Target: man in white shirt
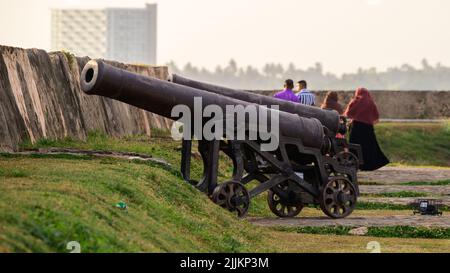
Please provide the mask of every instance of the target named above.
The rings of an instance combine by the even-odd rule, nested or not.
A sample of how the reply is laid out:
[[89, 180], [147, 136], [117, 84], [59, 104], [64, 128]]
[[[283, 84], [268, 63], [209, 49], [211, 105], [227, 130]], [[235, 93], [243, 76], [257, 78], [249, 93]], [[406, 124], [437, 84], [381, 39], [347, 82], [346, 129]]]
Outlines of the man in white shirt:
[[298, 98], [300, 103], [305, 105], [314, 106], [315, 106], [315, 95], [307, 89], [307, 82], [304, 80], [302, 80], [298, 82], [298, 91], [299, 91], [296, 95]]

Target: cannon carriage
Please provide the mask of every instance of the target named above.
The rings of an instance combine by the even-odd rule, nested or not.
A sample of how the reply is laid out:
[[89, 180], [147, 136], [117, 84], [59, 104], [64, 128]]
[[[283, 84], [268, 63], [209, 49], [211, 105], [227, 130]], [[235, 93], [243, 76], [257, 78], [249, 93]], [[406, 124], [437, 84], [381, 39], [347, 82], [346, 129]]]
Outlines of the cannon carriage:
[[[279, 109], [279, 135], [272, 137], [277, 137], [278, 147], [272, 151], [267, 151], [261, 147], [268, 141], [263, 138], [250, 138], [254, 128], [245, 122], [245, 138], [237, 140], [223, 136], [213, 140], [200, 139], [197, 146], [203, 162], [203, 174], [201, 179], [195, 181], [191, 176], [191, 158], [193, 146], [192, 138], [182, 140], [182, 152], [181, 172], [184, 179], [201, 191], [208, 195], [213, 202], [241, 216], [246, 214], [253, 198], [267, 191], [268, 206], [274, 214], [280, 217], [293, 217], [299, 214], [305, 205], [318, 205], [327, 216], [334, 218], [342, 218], [351, 214], [355, 207], [359, 193], [357, 173], [361, 157], [360, 146], [347, 143], [345, 139], [336, 139], [336, 133], [345, 133], [346, 121], [335, 112], [283, 101], [245, 91], [231, 89], [190, 80], [173, 74], [168, 81], [164, 81], [139, 75], [113, 67], [101, 61], [89, 61], [84, 68], [81, 77], [81, 89], [87, 94], [104, 96], [127, 103], [174, 120], [171, 111], [176, 105], [184, 105], [191, 109], [195, 106], [194, 98], [202, 98], [203, 106], [216, 105], [223, 109], [230, 105], [255, 106], [260, 116], [263, 111], [269, 116], [272, 110], [265, 105], [277, 105]], [[233, 166], [231, 177], [225, 181], [218, 181], [218, 168], [221, 151], [229, 158]], [[209, 120], [204, 118], [200, 121], [202, 126]], [[190, 136], [196, 135], [192, 129]], [[249, 188], [254, 182], [258, 185]]]

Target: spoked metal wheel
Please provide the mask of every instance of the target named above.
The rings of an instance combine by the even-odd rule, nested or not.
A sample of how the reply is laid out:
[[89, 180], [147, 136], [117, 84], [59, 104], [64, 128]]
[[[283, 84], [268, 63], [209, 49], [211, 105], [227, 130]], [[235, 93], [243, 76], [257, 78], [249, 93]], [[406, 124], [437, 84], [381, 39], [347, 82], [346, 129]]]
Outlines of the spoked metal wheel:
[[332, 218], [343, 218], [351, 214], [355, 208], [357, 199], [356, 190], [352, 183], [348, 179], [344, 177], [332, 177], [329, 181], [324, 187], [320, 197], [320, 206], [323, 212], [328, 216]]
[[231, 212], [237, 212], [237, 215], [240, 217], [244, 216], [247, 212], [250, 204], [250, 197], [248, 192], [244, 185], [238, 182], [234, 181], [229, 181], [218, 185], [214, 190], [211, 198], [213, 202], [222, 207], [227, 209]]
[[344, 167], [358, 169], [359, 167], [359, 162], [357, 157], [353, 153], [344, 151], [339, 153], [335, 156], [335, 157], [339, 164]]
[[[268, 205], [271, 211], [276, 215], [283, 218], [295, 217], [300, 213], [303, 208], [303, 204], [296, 202], [290, 202], [284, 198], [283, 198], [273, 190], [271, 189], [268, 193], [267, 197]], [[288, 185], [286, 182], [280, 184], [276, 186], [278, 191], [284, 191], [287, 196], [291, 193], [287, 192], [288, 190]], [[291, 194], [296, 194], [292, 192]]]

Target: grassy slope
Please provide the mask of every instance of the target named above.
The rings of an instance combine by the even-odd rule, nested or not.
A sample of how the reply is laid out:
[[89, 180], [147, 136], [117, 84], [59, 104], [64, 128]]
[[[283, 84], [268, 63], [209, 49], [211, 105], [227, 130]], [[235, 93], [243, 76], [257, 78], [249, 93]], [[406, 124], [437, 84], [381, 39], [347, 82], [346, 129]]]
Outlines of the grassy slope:
[[402, 124], [396, 123], [384, 123], [376, 125], [376, 134], [381, 147], [391, 161], [396, 163], [412, 165], [450, 166], [450, 122], [445, 123], [436, 123], [424, 124], [406, 123]]
[[[205, 196], [183, 182], [177, 173], [179, 162], [179, 144], [161, 139], [154, 139], [150, 142], [145, 138], [111, 140], [93, 133], [85, 143], [68, 140], [54, 141], [45, 140], [35, 145], [25, 143], [23, 148], [50, 147], [70, 147], [86, 149], [128, 151], [146, 153], [165, 159], [174, 166], [169, 169], [156, 165], [108, 159], [94, 159], [83, 157], [64, 156], [59, 158], [45, 157], [0, 157], [0, 251], [48, 251], [67, 252], [66, 243], [73, 240], [80, 241], [83, 252], [142, 251], [246, 252], [251, 251], [340, 252], [347, 251], [365, 252], [367, 241], [378, 240], [386, 251], [449, 251], [450, 240], [379, 238], [301, 234], [276, 231], [264, 228], [257, 228], [213, 205]], [[397, 147], [387, 147], [383, 139], [394, 125], [379, 125], [385, 132], [378, 130], [380, 142], [390, 158]], [[252, 204], [252, 214], [268, 214], [263, 195]], [[446, 161], [448, 145], [438, 133], [436, 137], [444, 148], [438, 151]], [[130, 209], [123, 211], [114, 207], [115, 202], [126, 201]], [[320, 211], [308, 208], [301, 214], [314, 216], [321, 215]], [[354, 215], [376, 213], [394, 213], [387, 211], [357, 211]], [[223, 177], [230, 169], [229, 165], [222, 162]], [[197, 161], [192, 172], [198, 175], [201, 169]], [[414, 156], [412, 163], [430, 165], [430, 162], [416, 161]], [[390, 139], [405, 139], [403, 135], [391, 135]]]
[[[282, 252], [367, 252], [366, 247], [368, 242], [375, 240], [382, 244], [383, 251], [396, 252], [421, 251], [428, 252], [450, 252], [450, 240], [432, 239], [406, 239], [302, 234], [252, 226], [244, 220], [239, 220], [224, 210], [214, 205], [202, 194], [185, 183], [174, 173], [159, 166], [126, 161], [122, 160], [81, 158], [72, 156], [56, 157], [20, 157], [2, 156], [0, 162], [0, 252], [68, 252], [65, 247], [68, 241], [79, 241], [83, 252], [160, 252]], [[128, 206], [128, 210], [121, 210], [115, 207], [115, 203], [124, 200]], [[304, 216], [314, 216], [321, 215], [319, 211], [307, 208]], [[373, 211], [355, 212], [355, 215], [370, 215]]]
[[[10, 158], [3, 157], [0, 161], [0, 165], [3, 175], [0, 179], [0, 249], [10, 251], [65, 251], [65, 243], [74, 240], [80, 242], [83, 250], [87, 252], [102, 251], [228, 251], [261, 251], [269, 249], [267, 244], [259, 239], [257, 229], [214, 206], [204, 195], [185, 183], [177, 176], [161, 167], [118, 160], [43, 158], [14, 157]], [[128, 210], [118, 209], [113, 205], [122, 200], [128, 204]]]

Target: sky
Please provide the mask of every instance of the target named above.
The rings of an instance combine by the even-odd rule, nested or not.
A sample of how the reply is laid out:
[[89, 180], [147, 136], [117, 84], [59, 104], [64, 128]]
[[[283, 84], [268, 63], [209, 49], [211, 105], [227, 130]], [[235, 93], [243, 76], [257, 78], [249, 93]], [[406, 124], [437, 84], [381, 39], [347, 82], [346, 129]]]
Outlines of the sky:
[[446, 0], [146, 0], [0, 0], [0, 44], [29, 48], [35, 47], [50, 50], [50, 9], [62, 7], [85, 8], [120, 7], [143, 7], [145, 3], [158, 3], [158, 46], [157, 55], [159, 64], [164, 64], [172, 60], [180, 66], [190, 62], [197, 66], [213, 69], [218, 65], [226, 65], [232, 57], [241, 66], [251, 65], [260, 68], [266, 63], [271, 62], [280, 63], [286, 66], [292, 62], [299, 68], [306, 68], [319, 62], [323, 64], [325, 71], [340, 74], [347, 72], [355, 72], [359, 67], [366, 68], [375, 67], [380, 70], [406, 63], [419, 67], [422, 59], [426, 58], [432, 64], [439, 62], [450, 67], [450, 1]]

